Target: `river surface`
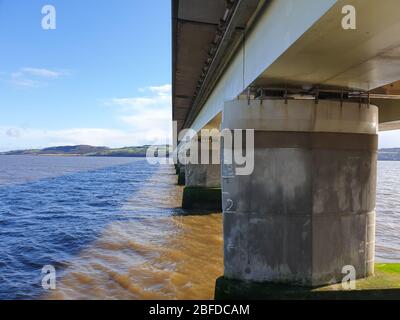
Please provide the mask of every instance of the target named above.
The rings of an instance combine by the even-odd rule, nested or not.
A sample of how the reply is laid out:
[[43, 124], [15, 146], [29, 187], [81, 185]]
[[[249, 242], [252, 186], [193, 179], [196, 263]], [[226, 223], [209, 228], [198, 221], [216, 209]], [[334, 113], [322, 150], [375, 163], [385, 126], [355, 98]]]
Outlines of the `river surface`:
[[[218, 213], [206, 215], [189, 214], [180, 209], [182, 188], [177, 186], [173, 167], [150, 165], [142, 158], [41, 157], [28, 156], [0, 156], [0, 299], [213, 299], [215, 281], [223, 272], [222, 247], [222, 217]], [[377, 261], [400, 261], [400, 162], [379, 162], [377, 209], [377, 234], [376, 255]], [[56, 273], [56, 291], [45, 291], [42, 287], [42, 268], [46, 265], [54, 266]]]

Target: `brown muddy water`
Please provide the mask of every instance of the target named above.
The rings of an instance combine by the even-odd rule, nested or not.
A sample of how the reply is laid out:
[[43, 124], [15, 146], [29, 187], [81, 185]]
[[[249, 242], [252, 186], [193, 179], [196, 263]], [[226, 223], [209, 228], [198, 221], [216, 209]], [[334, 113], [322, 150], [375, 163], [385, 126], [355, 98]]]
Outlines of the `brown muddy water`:
[[[216, 279], [223, 274], [223, 262], [222, 215], [218, 213], [205, 215], [190, 214], [181, 209], [182, 188], [176, 185], [177, 178], [172, 167], [160, 166], [150, 166], [144, 159], [114, 158], [0, 156], [0, 252], [0, 299], [213, 299]], [[377, 218], [376, 261], [400, 262], [400, 162], [378, 162]], [[41, 271], [44, 265], [53, 265], [57, 272], [56, 290], [49, 292], [41, 287], [42, 276]]]
[[222, 245], [222, 214], [194, 215], [182, 215], [181, 207], [182, 188], [176, 185], [176, 177], [171, 168], [160, 167], [154, 175], [143, 184], [143, 188], [124, 204], [123, 210], [138, 213], [145, 208], [172, 211], [172, 216], [148, 217], [144, 216], [139, 220], [110, 223], [96, 241], [85, 249], [67, 265], [66, 272], [57, 284], [57, 290], [42, 297], [48, 299], [213, 299], [216, 278], [223, 274]]

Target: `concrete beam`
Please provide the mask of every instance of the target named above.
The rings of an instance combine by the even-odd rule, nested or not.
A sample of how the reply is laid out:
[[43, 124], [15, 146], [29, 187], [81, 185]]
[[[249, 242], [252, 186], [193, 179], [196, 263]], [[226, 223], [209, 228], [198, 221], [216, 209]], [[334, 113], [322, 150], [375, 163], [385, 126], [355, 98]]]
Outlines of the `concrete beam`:
[[304, 0], [300, 1], [296, 0], [276, 0], [269, 3], [252, 28], [251, 32], [247, 32], [245, 44], [240, 45], [236, 53], [218, 82], [191, 126], [196, 132], [201, 129], [223, 109], [224, 102], [235, 99], [241, 93], [252, 83], [284, 52], [297, 40], [336, 3], [336, 0]]
[[379, 107], [379, 131], [384, 131], [395, 130], [400, 129], [400, 99], [371, 99], [371, 103]]
[[[391, 83], [400, 79], [400, 39], [396, 36], [400, 31], [400, 2], [396, 0], [384, 0], [385, 5], [375, 0], [340, 0], [324, 15], [275, 61], [269, 67], [265, 69], [255, 83], [255, 85], [271, 86], [275, 85], [302, 86], [307, 86], [334, 87], [369, 90]], [[347, 5], [352, 5], [356, 11], [356, 30], [344, 30], [341, 23], [344, 16], [341, 9]], [[304, 19], [299, 14], [296, 19]]]

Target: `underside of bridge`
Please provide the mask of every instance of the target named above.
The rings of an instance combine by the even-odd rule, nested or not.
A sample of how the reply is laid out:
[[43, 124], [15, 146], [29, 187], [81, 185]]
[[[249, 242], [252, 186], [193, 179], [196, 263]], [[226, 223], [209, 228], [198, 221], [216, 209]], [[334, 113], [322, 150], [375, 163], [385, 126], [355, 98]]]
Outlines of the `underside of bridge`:
[[[188, 186], [203, 190], [210, 187], [222, 194], [222, 206], [224, 213], [224, 258], [226, 278], [259, 282], [284, 282], [313, 286], [341, 281], [343, 267], [354, 266], [357, 279], [373, 274], [374, 262], [376, 167], [378, 130], [400, 129], [400, 24], [400, 1], [386, 0], [385, 5], [375, 0], [173, 0], [173, 120], [177, 122], [178, 130], [192, 128], [180, 140], [180, 149], [199, 136], [202, 129], [211, 128], [229, 130], [254, 130], [254, 168], [250, 174], [235, 175], [235, 163], [227, 165], [222, 157], [222, 168], [211, 164], [187, 164], [185, 169]], [[343, 29], [343, 7], [350, 5], [356, 10], [356, 29]], [[244, 142], [239, 151], [244, 154], [248, 151]]]

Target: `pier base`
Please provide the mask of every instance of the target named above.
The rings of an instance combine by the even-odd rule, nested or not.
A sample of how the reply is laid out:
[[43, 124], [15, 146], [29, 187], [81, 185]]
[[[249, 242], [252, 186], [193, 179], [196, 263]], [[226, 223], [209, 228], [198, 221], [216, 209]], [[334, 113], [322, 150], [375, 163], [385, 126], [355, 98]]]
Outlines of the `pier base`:
[[221, 188], [216, 187], [212, 188], [206, 187], [185, 187], [184, 191], [183, 196], [182, 208], [190, 210], [196, 209], [209, 211], [222, 212]]
[[185, 166], [183, 165], [182, 164], [179, 168], [178, 176], [178, 180], [177, 184], [180, 186], [184, 186], [186, 182]]
[[219, 136], [213, 140], [209, 137], [202, 137], [205, 141], [204, 146], [201, 142], [201, 137], [196, 143], [192, 140], [193, 146], [197, 147], [197, 159], [196, 163], [189, 163], [185, 165], [185, 187], [183, 195], [182, 207], [185, 209], [200, 210], [204, 210], [218, 212], [222, 212], [221, 181], [221, 166], [219, 158], [220, 152], [220, 145]]
[[207, 165], [201, 164], [189, 164], [185, 166], [185, 174], [186, 172], [185, 182], [186, 186], [183, 193], [182, 208], [187, 209], [195, 210], [195, 209], [212, 211], [217, 212], [222, 212], [222, 193], [220, 183], [221, 168], [220, 164], [211, 164]]
[[346, 289], [340, 284], [319, 287], [315, 288], [269, 283], [259, 283], [227, 279], [223, 277], [218, 278], [216, 282], [215, 299], [220, 300], [310, 300], [336, 299], [345, 300], [364, 300], [368, 299], [375, 300], [386, 300], [391, 299], [396, 300], [400, 300], [400, 264], [377, 264], [375, 268], [376, 274], [367, 278], [355, 281], [355, 289]]

